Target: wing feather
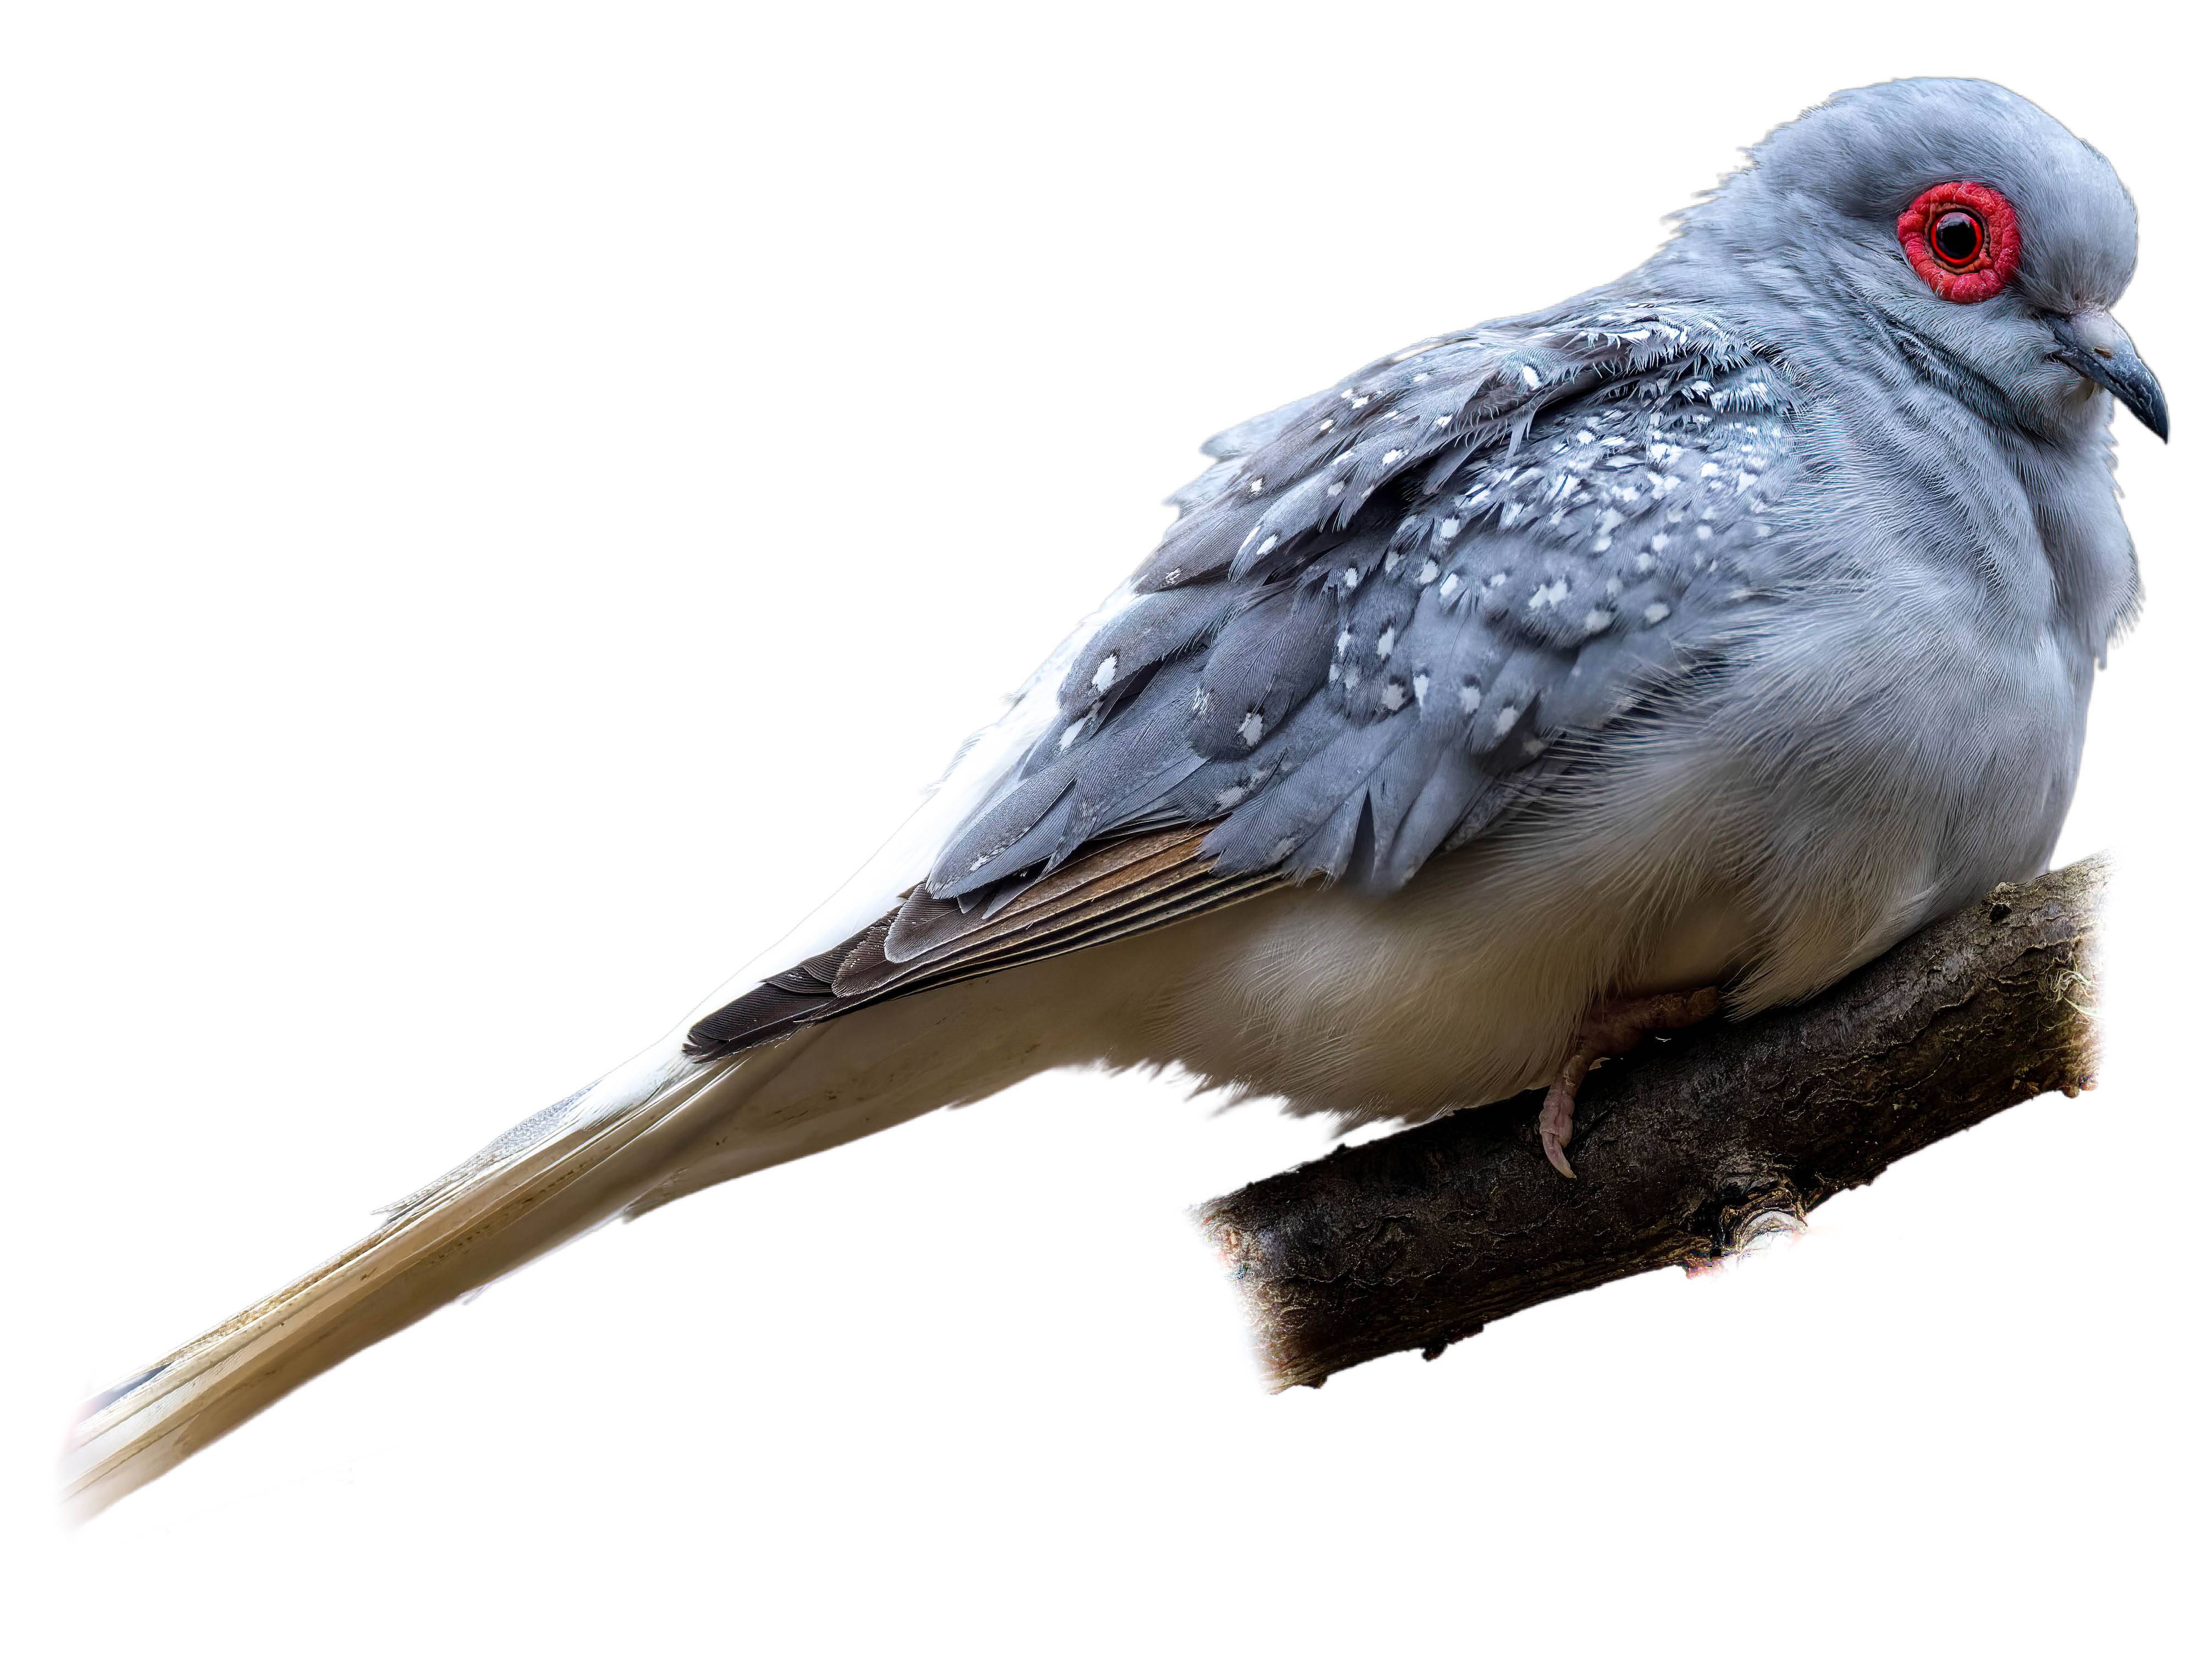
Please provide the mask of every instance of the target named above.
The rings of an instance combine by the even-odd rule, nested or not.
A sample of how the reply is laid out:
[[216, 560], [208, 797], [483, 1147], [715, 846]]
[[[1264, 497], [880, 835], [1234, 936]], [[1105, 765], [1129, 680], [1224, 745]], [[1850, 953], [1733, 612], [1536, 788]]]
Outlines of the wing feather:
[[925, 880], [867, 927], [717, 1009], [692, 1030], [694, 1052], [727, 1053], [863, 1006], [1135, 933], [1316, 875], [1395, 890], [1440, 849], [1466, 843], [1596, 750], [1614, 724], [1725, 645], [1741, 605], [1763, 592], [1747, 574], [1797, 470], [1784, 370], [1709, 316], [1604, 294], [1576, 307], [1428, 341], [1217, 436], [1205, 447], [1215, 465], [1171, 500], [1181, 512], [1118, 605], [1061, 655], [1029, 699], [1029, 745], [939, 842]]
[[694, 1024], [685, 1049], [698, 1058], [730, 1054], [873, 1004], [1146, 931], [1255, 895], [1281, 884], [1276, 872], [1221, 873], [1203, 850], [1203, 826], [1146, 835], [1102, 846], [1026, 890], [994, 915], [985, 917], [916, 889], [895, 909], [838, 947], [761, 985]]

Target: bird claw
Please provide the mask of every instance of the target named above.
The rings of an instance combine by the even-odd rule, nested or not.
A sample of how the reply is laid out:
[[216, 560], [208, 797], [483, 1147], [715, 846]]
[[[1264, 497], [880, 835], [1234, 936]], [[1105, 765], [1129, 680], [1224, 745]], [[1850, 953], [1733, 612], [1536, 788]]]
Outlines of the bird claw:
[[1553, 1084], [1547, 1091], [1538, 1120], [1539, 1133], [1546, 1158], [1560, 1175], [1571, 1180], [1575, 1174], [1564, 1152], [1565, 1144], [1571, 1138], [1575, 1093], [1563, 1078]]
[[1547, 1161], [1563, 1176], [1572, 1179], [1576, 1175], [1564, 1151], [1572, 1135], [1575, 1103], [1579, 1088], [1595, 1062], [1627, 1053], [1650, 1033], [1678, 1030], [1701, 1023], [1719, 1011], [1720, 991], [1710, 987], [1694, 992], [1668, 994], [1619, 1003], [1600, 1003], [1583, 1020], [1574, 1048], [1547, 1091], [1538, 1119], [1539, 1135]]

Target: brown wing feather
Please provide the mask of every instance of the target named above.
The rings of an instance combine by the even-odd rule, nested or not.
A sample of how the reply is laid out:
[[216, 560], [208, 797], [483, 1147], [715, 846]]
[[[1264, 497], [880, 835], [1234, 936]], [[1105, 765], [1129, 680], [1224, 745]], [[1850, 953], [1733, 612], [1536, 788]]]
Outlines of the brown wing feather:
[[1093, 848], [997, 909], [933, 898], [918, 887], [896, 908], [842, 944], [776, 975], [694, 1024], [685, 1050], [701, 1059], [732, 1054], [872, 1004], [1133, 935], [1257, 895], [1282, 881], [1273, 872], [1217, 875], [1201, 848], [1211, 825], [1195, 825], [1128, 837]]

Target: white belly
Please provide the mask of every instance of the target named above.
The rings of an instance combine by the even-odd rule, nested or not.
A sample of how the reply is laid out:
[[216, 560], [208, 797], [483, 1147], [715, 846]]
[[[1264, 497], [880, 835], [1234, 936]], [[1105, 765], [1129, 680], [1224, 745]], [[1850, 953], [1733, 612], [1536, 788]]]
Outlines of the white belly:
[[1598, 884], [1557, 891], [1509, 854], [1488, 849], [1437, 860], [1402, 892], [1382, 898], [1346, 890], [1288, 890], [1124, 947], [1152, 957], [1151, 994], [1135, 1024], [1144, 1058], [1178, 1063], [1208, 1084], [1245, 1096], [1281, 1096], [1294, 1111], [1413, 1118], [1496, 1099], [1548, 1081], [1568, 1051], [1583, 1016], [1599, 998], [1724, 983], [1745, 965], [1754, 940], [1753, 925], [1734, 897], [1699, 887], [1673, 896], [1607, 892]]

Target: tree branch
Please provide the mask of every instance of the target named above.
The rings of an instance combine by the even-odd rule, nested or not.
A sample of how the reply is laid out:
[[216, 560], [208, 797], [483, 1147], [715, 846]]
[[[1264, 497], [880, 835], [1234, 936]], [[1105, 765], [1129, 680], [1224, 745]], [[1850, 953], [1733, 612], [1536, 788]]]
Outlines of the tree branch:
[[1393, 1352], [1419, 1347], [1431, 1358], [1493, 1320], [1553, 1298], [1670, 1264], [1705, 1265], [1847, 1188], [1869, 1182], [1895, 1160], [2041, 1092], [2094, 1086], [2094, 942], [2106, 866], [2094, 859], [2011, 887], [1931, 926], [1811, 1002], [1655, 1045], [1593, 1073], [1577, 1101], [1571, 1182], [1547, 1165], [1535, 1139], [1539, 1093], [1441, 1119], [1263, 1180], [1205, 1206], [1200, 1218], [1247, 1293], [1264, 1362], [1276, 1387], [1320, 1383], [1335, 1371]]

